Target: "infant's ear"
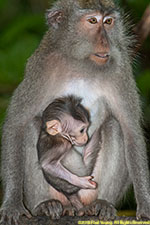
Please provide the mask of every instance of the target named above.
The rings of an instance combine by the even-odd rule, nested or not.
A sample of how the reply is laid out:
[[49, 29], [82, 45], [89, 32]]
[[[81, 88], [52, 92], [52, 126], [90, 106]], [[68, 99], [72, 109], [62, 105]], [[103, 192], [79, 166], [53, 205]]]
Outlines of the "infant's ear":
[[56, 120], [51, 120], [53, 121], [47, 121], [46, 124], [46, 130], [50, 135], [54, 136], [61, 132], [62, 130], [60, 121]]
[[54, 28], [58, 28], [59, 24], [62, 22], [64, 15], [63, 11], [61, 10], [55, 10], [49, 9], [51, 10], [47, 10], [46, 14], [46, 18], [47, 24], [54, 27]]

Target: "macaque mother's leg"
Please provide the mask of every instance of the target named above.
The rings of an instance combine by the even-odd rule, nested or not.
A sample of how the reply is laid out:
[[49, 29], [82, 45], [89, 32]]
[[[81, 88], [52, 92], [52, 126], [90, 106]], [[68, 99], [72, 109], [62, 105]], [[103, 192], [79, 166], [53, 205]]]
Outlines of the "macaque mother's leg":
[[[25, 133], [23, 146], [24, 146], [25, 167], [24, 182], [25, 204], [28, 209], [30, 210], [33, 215], [42, 214], [42, 213], [46, 215], [49, 211], [49, 215], [54, 218], [58, 218], [62, 213], [62, 206], [60, 202], [59, 201], [51, 200], [55, 198], [50, 193], [50, 186], [45, 180], [41, 169], [39, 168], [37, 152], [37, 142], [40, 130], [40, 121], [36, 120], [33, 120], [35, 121], [30, 122], [26, 129]], [[38, 208], [39, 205], [39, 210]]]
[[111, 203], [115, 205], [119, 201], [131, 182], [129, 178], [129, 176], [125, 160], [125, 152], [124, 148], [123, 135], [120, 126], [118, 122], [115, 118], [112, 117], [105, 125], [103, 128], [101, 135], [102, 135], [101, 139], [102, 141], [101, 145], [101, 149], [98, 155], [96, 163], [94, 170], [92, 174], [94, 176], [94, 180], [98, 183], [98, 188], [97, 193], [94, 193], [94, 191], [90, 190], [87, 191], [83, 190], [80, 191], [79, 194], [81, 198], [85, 205], [86, 205], [90, 204], [92, 199], [91, 198], [92, 194], [96, 201], [96, 199], [104, 199]]
[[[102, 140], [101, 149], [99, 153], [93, 173], [94, 179], [98, 184], [98, 190], [80, 190], [79, 195], [83, 204], [89, 206], [84, 208], [83, 210], [86, 215], [87, 213], [99, 216], [99, 218], [107, 219], [110, 214], [112, 218], [116, 212], [112, 204], [116, 205], [116, 204], [121, 198], [124, 193], [127, 189], [130, 183], [130, 181], [125, 160], [125, 155], [123, 137], [121, 129], [118, 121], [113, 118], [107, 122], [103, 128], [101, 135], [102, 135], [101, 140]], [[104, 202], [99, 199], [107, 200], [109, 202]]]
[[112, 118], [106, 125], [103, 132], [103, 137], [102, 149], [98, 161], [100, 168], [98, 169], [99, 173], [99, 182], [98, 198], [104, 199], [110, 202], [115, 205], [116, 205], [118, 201], [122, 198], [127, 189], [131, 183], [131, 178], [130, 180], [129, 175], [126, 163], [125, 154], [124, 138], [123, 135], [119, 122], [114, 118]]

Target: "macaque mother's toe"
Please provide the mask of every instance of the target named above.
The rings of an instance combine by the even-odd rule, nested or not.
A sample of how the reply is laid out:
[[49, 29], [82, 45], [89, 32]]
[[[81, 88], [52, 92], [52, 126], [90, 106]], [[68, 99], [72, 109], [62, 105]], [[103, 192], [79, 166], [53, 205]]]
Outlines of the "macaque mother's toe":
[[35, 215], [40, 216], [44, 215], [49, 216], [52, 220], [59, 219], [60, 219], [61, 215], [62, 217], [63, 211], [63, 207], [60, 201], [56, 200], [49, 200], [47, 201], [46, 201], [42, 203], [38, 206], [37, 207], [35, 210]]
[[104, 200], [96, 200], [96, 201], [89, 205], [84, 207], [85, 208], [80, 209], [78, 213], [78, 216], [88, 215], [89, 216], [98, 216], [100, 220], [114, 220], [116, 216], [117, 211], [114, 206], [110, 203]]

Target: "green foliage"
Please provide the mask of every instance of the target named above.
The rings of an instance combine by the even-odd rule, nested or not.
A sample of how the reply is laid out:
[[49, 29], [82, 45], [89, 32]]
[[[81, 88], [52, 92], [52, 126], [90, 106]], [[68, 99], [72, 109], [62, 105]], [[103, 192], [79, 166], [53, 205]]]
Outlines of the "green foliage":
[[129, 9], [133, 12], [134, 11], [136, 11], [137, 15], [140, 11], [142, 16], [143, 12], [149, 3], [149, 0], [138, 1], [136, 0], [117, 0], [115, 1], [121, 3], [121, 5], [125, 8], [131, 8]]
[[5, 48], [6, 45], [8, 48], [8, 44], [10, 46], [15, 42], [22, 38], [25, 33], [33, 33], [37, 34], [37, 36], [41, 34], [44, 30], [43, 29], [43, 25], [44, 21], [42, 19], [42, 15], [27, 14], [25, 15], [20, 15], [16, 18], [15, 19], [2, 34], [2, 35], [0, 38], [0, 46], [1, 48]]
[[149, 3], [149, 0], [138, 1], [136, 0], [129, 0], [127, 1], [128, 5], [132, 11], [136, 14], [137, 17], [140, 17], [143, 13], [143, 12]]
[[4, 84], [9, 83], [14, 84], [12, 85], [17, 84], [21, 81], [23, 74], [24, 69], [24, 65], [27, 59], [31, 54], [37, 46], [40, 40], [42, 32], [44, 32], [44, 28], [42, 19], [41, 15], [37, 15], [28, 14], [24, 15], [21, 15], [16, 18], [12, 22], [8, 28], [3, 31], [1, 36], [0, 39], [0, 49], [1, 47], [0, 54], [0, 83]]
[[8, 48], [4, 49], [0, 51], [0, 83], [2, 84], [11, 83], [12, 85], [17, 84], [21, 81], [22, 77], [23, 77], [24, 65], [27, 59], [31, 54], [37, 46], [39, 42], [39, 38], [35, 35], [33, 34], [31, 35], [26, 33], [24, 36]]
[[137, 83], [142, 93], [145, 97], [147, 101], [148, 104], [148, 102], [150, 103], [149, 99], [150, 101], [150, 70], [144, 70], [142, 74], [141, 72], [141, 74], [137, 79]]

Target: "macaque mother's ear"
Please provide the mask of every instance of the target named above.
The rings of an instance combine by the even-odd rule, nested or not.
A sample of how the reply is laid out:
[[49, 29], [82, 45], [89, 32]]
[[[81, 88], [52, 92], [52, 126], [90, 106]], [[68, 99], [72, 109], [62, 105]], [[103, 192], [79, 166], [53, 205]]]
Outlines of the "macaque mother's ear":
[[49, 9], [48, 11], [47, 9], [46, 16], [47, 24], [54, 27], [54, 28], [58, 28], [59, 24], [62, 22], [64, 15], [63, 11], [59, 10], [55, 10]]

